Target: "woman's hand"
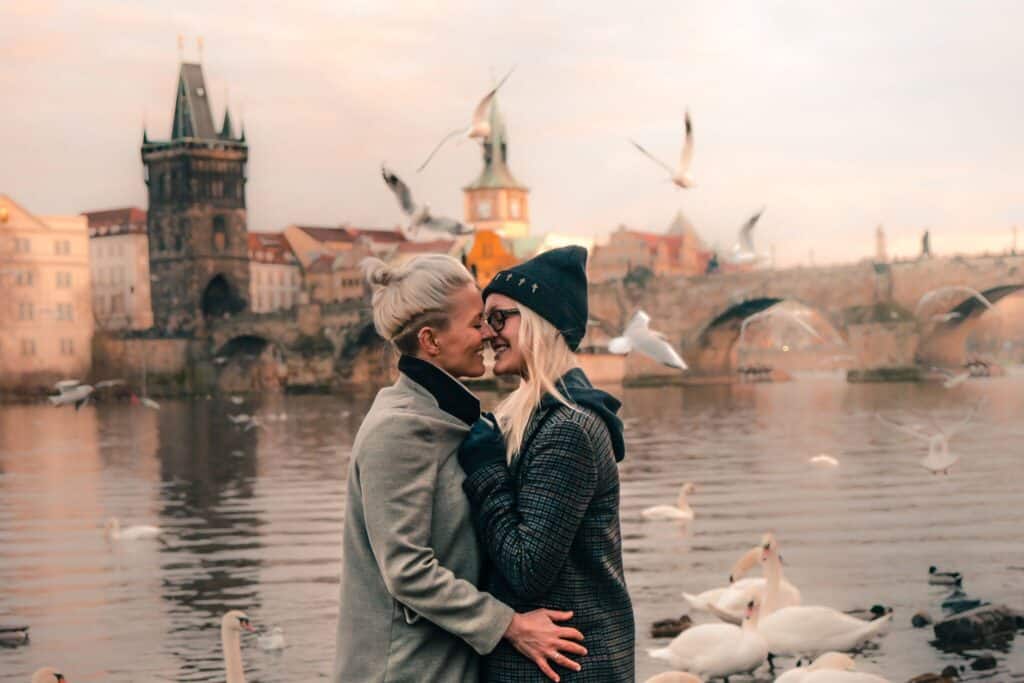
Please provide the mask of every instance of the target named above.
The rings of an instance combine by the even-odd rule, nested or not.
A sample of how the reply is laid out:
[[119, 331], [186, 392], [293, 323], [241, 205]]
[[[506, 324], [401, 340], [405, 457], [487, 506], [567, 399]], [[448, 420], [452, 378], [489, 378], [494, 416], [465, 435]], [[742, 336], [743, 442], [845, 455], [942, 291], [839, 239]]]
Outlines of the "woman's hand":
[[581, 671], [581, 665], [564, 654], [569, 653], [582, 656], [587, 654], [587, 650], [578, 642], [585, 638], [576, 628], [559, 626], [555, 621], [567, 621], [574, 614], [570, 611], [559, 611], [540, 608], [526, 613], [516, 613], [504, 635], [518, 652], [535, 663], [538, 667], [551, 681], [558, 682], [560, 678], [550, 665], [549, 661], [572, 671]]
[[502, 433], [497, 425], [497, 420], [490, 413], [483, 413], [473, 425], [459, 449], [458, 456], [459, 462], [465, 472], [469, 475], [485, 465], [495, 463], [505, 464], [505, 441]]

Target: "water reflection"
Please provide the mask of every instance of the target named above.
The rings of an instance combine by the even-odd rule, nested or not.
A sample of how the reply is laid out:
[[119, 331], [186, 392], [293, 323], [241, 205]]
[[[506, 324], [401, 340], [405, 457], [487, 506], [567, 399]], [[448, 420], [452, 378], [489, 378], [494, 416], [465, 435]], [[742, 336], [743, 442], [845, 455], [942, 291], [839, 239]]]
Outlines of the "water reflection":
[[[0, 681], [24, 681], [38, 665], [57, 663], [76, 681], [222, 680], [219, 616], [230, 608], [245, 609], [258, 625], [283, 626], [290, 646], [282, 653], [266, 654], [247, 641], [243, 653], [250, 681], [307, 681], [328, 675], [333, 656], [345, 471], [354, 434], [370, 398], [294, 396], [235, 405], [229, 401], [164, 402], [161, 412], [123, 404], [90, 405], [79, 412], [42, 407], [0, 407], [0, 622], [29, 622], [33, 641], [26, 647], [0, 650]], [[892, 632], [861, 656], [896, 681], [964, 659], [928, 644], [932, 633], [910, 628], [910, 614], [923, 608], [938, 616], [949, 592], [926, 584], [930, 563], [964, 572], [967, 596], [997, 603], [1019, 597], [1024, 565], [1024, 534], [1018, 524], [1020, 415], [1024, 402], [1019, 378], [970, 381], [955, 391], [917, 385], [851, 385], [829, 382], [622, 390], [628, 453], [621, 467], [624, 548], [630, 588], [637, 608], [639, 679], [661, 670], [644, 652], [658, 643], [647, 632], [651, 622], [687, 611], [680, 594], [722, 585], [734, 559], [770, 528], [781, 539], [789, 576], [802, 590], [806, 601], [846, 609], [885, 604], [897, 610]], [[975, 429], [957, 436], [951, 445], [961, 456], [961, 468], [951, 477], [932, 477], [919, 468], [920, 444], [893, 434], [873, 419], [875, 411], [908, 410], [952, 418], [980, 396], [990, 397]], [[643, 521], [640, 511], [650, 505], [672, 501], [686, 479], [700, 484], [690, 501], [698, 516], [691, 524]], [[166, 529], [166, 542], [106, 543], [100, 526], [112, 514], [126, 524], [155, 523]], [[994, 681], [1024, 670], [1024, 649], [1010, 640], [999, 652]], [[247, 430], [227, 418], [241, 412], [261, 414], [264, 426]], [[823, 452], [841, 461], [836, 469], [812, 468], [806, 460]], [[483, 404], [493, 406], [498, 397], [487, 393]]]

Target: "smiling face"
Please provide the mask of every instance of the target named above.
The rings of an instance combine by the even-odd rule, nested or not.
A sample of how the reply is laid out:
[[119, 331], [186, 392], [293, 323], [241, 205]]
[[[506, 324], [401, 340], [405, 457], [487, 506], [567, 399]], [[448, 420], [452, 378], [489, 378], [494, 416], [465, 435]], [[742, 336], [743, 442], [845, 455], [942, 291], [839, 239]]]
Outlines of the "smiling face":
[[493, 335], [483, 322], [483, 305], [479, 290], [475, 285], [469, 285], [458, 290], [450, 297], [447, 322], [446, 326], [423, 328], [420, 332], [420, 346], [425, 358], [455, 377], [479, 377], [485, 373], [483, 350], [486, 343]]
[[488, 296], [484, 306], [484, 319], [493, 321], [500, 330], [495, 330], [488, 324], [488, 329], [492, 334], [490, 341], [495, 357], [495, 361], [493, 370], [495, 375], [524, 374], [525, 366], [519, 336], [521, 316], [511, 312], [520, 310], [518, 303], [505, 295], [494, 293]]

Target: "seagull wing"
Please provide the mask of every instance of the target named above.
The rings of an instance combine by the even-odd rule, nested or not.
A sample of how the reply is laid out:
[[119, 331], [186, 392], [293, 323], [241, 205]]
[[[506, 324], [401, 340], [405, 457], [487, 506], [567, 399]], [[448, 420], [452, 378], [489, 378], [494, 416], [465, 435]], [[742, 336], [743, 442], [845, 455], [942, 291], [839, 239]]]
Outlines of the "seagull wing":
[[408, 186], [395, 174], [382, 165], [382, 177], [398, 201], [400, 206], [404, 213], [410, 215], [415, 211], [416, 207]]
[[670, 174], [671, 177], [676, 172], [666, 164], [654, 156], [638, 143], [631, 139], [629, 141], [642, 153]]
[[664, 365], [686, 371], [688, 367], [670, 342], [660, 333], [649, 331], [639, 339], [633, 339], [635, 349]]
[[80, 380], [63, 380], [55, 383], [55, 388], [62, 394], [66, 393], [71, 390], [80, 385]]
[[741, 227], [739, 235], [739, 244], [744, 251], [755, 252], [752, 237], [752, 232], [764, 211], [764, 207], [755, 214]]
[[472, 232], [472, 228], [455, 219], [444, 217], [433, 217], [427, 216], [425, 220], [418, 224], [423, 228], [446, 233], [453, 235], [463, 235]]
[[498, 83], [495, 87], [490, 90], [480, 101], [474, 111], [472, 119], [472, 124], [471, 128], [475, 128], [484, 123], [488, 116], [491, 103], [497, 92], [517, 68], [513, 67]]
[[421, 172], [429, 163], [443, 145], [451, 139], [460, 135], [466, 133], [466, 129], [461, 128], [452, 131], [445, 136], [440, 141], [431, 152], [426, 159], [417, 169], [417, 173]]
[[985, 400], [979, 400], [968, 413], [964, 418], [950, 426], [940, 430], [941, 433], [948, 438], [953, 436], [969, 426], [985, 403]]
[[875, 416], [878, 421], [908, 435], [931, 444], [931, 437], [912, 428], [901, 424], [893, 420], [884, 417], [880, 414], [876, 412]]
[[813, 336], [823, 341], [825, 341], [821, 334], [813, 327], [798, 315], [789, 311], [781, 310], [778, 312], [781, 312], [794, 321], [803, 329]]
[[638, 310], [625, 328], [624, 333], [627, 336], [631, 336], [638, 333], [645, 333], [649, 327], [650, 317], [642, 310]]
[[620, 336], [610, 340], [608, 347], [609, 352], [618, 355], [627, 355], [632, 349], [632, 344], [628, 338], [624, 336]]
[[689, 112], [686, 111], [684, 119], [685, 135], [684, 142], [681, 153], [679, 171], [680, 176], [688, 170], [692, 161], [694, 150], [693, 128]]

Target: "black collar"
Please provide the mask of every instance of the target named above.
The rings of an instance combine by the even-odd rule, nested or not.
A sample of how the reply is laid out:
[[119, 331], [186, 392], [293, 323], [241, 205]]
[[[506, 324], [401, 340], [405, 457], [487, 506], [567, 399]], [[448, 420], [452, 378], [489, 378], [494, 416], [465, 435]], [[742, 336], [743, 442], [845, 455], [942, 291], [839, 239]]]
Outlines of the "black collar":
[[469, 425], [473, 424], [480, 416], [480, 402], [467, 388], [453, 377], [430, 362], [411, 356], [402, 354], [397, 366], [401, 372], [431, 393], [441, 409]]

